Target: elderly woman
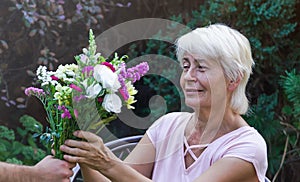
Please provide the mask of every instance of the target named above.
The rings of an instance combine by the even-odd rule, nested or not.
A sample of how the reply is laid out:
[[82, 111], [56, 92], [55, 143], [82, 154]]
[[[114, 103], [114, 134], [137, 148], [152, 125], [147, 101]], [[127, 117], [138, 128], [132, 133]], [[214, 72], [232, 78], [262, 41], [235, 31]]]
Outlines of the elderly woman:
[[135, 148], [124, 162], [118, 159], [104, 145], [100, 137], [88, 132], [80, 131], [73, 133], [77, 137], [85, 139], [89, 142], [69, 140], [64, 144], [60, 149], [69, 154], [64, 156], [67, 161], [80, 163], [85, 181], [154, 181], [163, 182], [168, 181], [177, 182], [190, 181], [219, 182], [264, 181], [267, 168], [267, 149], [263, 137], [240, 116], [248, 111], [248, 101], [245, 94], [245, 88], [252, 70], [253, 61], [249, 42], [247, 38], [237, 31], [221, 24], [215, 24], [207, 27], [198, 28], [177, 39], [177, 56], [183, 68], [180, 81], [185, 97], [185, 103], [193, 109], [194, 113], [180, 112], [170, 113], [163, 116], [152, 125]]

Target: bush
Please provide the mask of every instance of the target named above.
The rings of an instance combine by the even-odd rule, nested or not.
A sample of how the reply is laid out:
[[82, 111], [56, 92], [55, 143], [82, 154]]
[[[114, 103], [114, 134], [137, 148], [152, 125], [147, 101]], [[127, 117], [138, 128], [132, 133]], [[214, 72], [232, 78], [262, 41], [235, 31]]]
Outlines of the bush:
[[38, 162], [47, 155], [44, 149], [44, 147], [39, 144], [38, 143], [33, 136], [36, 132], [40, 133], [41, 131], [42, 125], [37, 121], [33, 118], [27, 115], [25, 115], [20, 118], [20, 122], [22, 125], [21, 129], [19, 126], [15, 131], [4, 126], [0, 126], [0, 161], [3, 161], [11, 163], [19, 164], [32, 165]]

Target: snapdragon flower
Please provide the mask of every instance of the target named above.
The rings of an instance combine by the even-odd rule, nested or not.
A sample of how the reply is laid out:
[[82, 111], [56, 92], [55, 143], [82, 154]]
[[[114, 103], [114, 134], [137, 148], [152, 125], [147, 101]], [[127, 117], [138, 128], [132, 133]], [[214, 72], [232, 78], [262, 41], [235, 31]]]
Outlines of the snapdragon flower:
[[94, 66], [85, 66], [84, 68], [83, 66], [82, 73], [86, 76], [84, 77], [89, 77], [93, 75]]
[[79, 92], [82, 92], [82, 89], [78, 86], [74, 84], [70, 84], [70, 88], [71, 88]]
[[59, 104], [58, 109], [59, 110], [63, 111], [63, 113], [61, 115], [62, 118], [66, 118], [71, 119], [72, 117], [70, 112], [64, 105], [60, 106]]

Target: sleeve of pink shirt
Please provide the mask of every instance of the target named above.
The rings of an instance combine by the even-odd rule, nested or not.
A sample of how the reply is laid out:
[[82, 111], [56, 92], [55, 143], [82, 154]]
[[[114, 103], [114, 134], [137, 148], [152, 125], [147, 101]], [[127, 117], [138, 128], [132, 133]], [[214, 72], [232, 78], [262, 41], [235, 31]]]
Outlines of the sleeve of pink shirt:
[[234, 141], [237, 143], [233, 144], [231, 142], [231, 147], [226, 150], [223, 156], [224, 157], [235, 157], [249, 162], [252, 163], [256, 171], [259, 181], [264, 181], [267, 168], [268, 164], [267, 163], [267, 147], [265, 141], [259, 133], [254, 129], [253, 128], [253, 132], [249, 132], [249, 135], [243, 136], [245, 138]]

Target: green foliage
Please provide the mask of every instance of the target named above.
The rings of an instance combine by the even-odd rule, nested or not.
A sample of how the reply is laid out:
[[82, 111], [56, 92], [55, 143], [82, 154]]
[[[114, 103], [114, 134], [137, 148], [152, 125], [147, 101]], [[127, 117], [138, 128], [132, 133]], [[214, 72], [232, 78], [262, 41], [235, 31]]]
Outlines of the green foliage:
[[[212, 22], [214, 23], [219, 22], [227, 24], [241, 31], [249, 39], [253, 49], [253, 55], [257, 65], [254, 71], [259, 74], [268, 73], [277, 78], [267, 80], [270, 85], [277, 85], [279, 77], [277, 73], [282, 73], [287, 69], [295, 66], [295, 61], [300, 59], [294, 56], [294, 60], [284, 61], [286, 56], [299, 55], [295, 49], [293, 49], [296, 41], [291, 39], [290, 36], [295, 30], [298, 21], [294, 20], [296, 8], [296, 1], [292, 0], [284, 1], [277, 0], [273, 1], [266, 1], [252, 0], [243, 2], [232, 0], [222, 1], [216, 0], [214, 1], [210, 1], [201, 6], [199, 11], [195, 11], [193, 14], [195, 19], [199, 19], [202, 25], [206, 25]], [[273, 93], [276, 88], [273, 88]]]
[[33, 135], [36, 132], [40, 132], [42, 125], [37, 121], [33, 118], [27, 115], [25, 115], [20, 118], [20, 123], [22, 123], [22, 128], [18, 127], [15, 131], [4, 126], [0, 126], [0, 161], [3, 161], [11, 163], [19, 164], [32, 165], [36, 163], [42, 159], [47, 153], [39, 146], [38, 146], [36, 141]]
[[[287, 97], [287, 99], [292, 105], [292, 107], [285, 107], [283, 112], [289, 115], [293, 115], [294, 118], [299, 118], [300, 116], [300, 75], [296, 73], [296, 70], [294, 69], [290, 72], [286, 72], [286, 76], [282, 76], [282, 86]], [[300, 130], [300, 121], [299, 119], [293, 124]]]
[[252, 126], [257, 129], [260, 134], [264, 137], [267, 143], [268, 148], [269, 170], [270, 173], [274, 174], [278, 168], [280, 164], [281, 156], [283, 149], [284, 143], [283, 136], [284, 136], [282, 132], [283, 128], [280, 124], [278, 117], [276, 113], [276, 107], [278, 104], [278, 94], [277, 92], [270, 95], [263, 94], [258, 97], [256, 104], [252, 105], [249, 113], [245, 116], [245, 120]]

